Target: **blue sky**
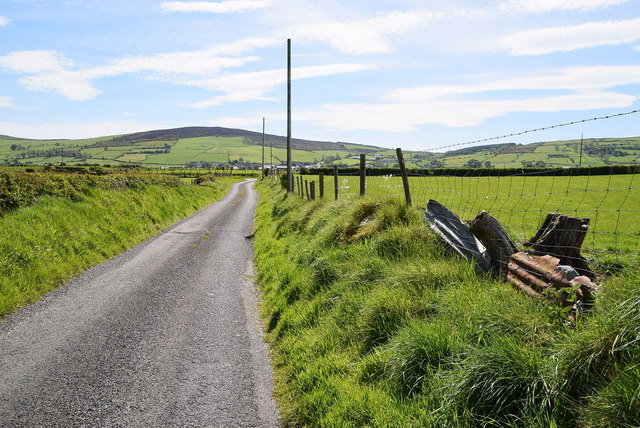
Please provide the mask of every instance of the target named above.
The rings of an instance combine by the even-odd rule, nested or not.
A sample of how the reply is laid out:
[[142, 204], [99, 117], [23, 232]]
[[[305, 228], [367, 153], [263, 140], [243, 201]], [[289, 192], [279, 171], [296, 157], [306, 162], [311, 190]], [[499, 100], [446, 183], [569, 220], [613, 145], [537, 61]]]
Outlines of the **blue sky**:
[[[350, 142], [416, 150], [427, 150], [535, 128], [640, 109], [640, 0], [438, 0], [233, 0], [211, 1], [112, 0], [1, 0], [0, 5], [0, 134], [33, 138], [83, 138], [181, 126], [225, 126], [260, 131], [265, 116], [268, 133], [286, 135], [286, 39], [293, 39], [293, 137]], [[495, 141], [523, 143], [548, 140], [640, 135], [640, 113], [612, 119], [596, 121]]]

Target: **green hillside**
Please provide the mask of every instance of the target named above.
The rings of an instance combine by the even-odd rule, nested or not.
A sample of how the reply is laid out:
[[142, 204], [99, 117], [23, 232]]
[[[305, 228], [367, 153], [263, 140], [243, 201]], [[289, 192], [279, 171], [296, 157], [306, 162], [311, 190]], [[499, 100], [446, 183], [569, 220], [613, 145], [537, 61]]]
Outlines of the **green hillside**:
[[[85, 163], [121, 165], [126, 164], [141, 164], [151, 166], [181, 166], [208, 163], [260, 164], [262, 160], [262, 134], [245, 130], [215, 127], [188, 127], [75, 140], [32, 140], [0, 135], [0, 164], [42, 165], [52, 163]], [[560, 167], [628, 164], [637, 163], [640, 158], [640, 137], [626, 137], [544, 142], [526, 144], [506, 143], [468, 147], [443, 153], [405, 151], [405, 159], [409, 168], [451, 167], [496, 168], [519, 167]], [[292, 139], [292, 156], [295, 163], [321, 163], [325, 166], [355, 166], [359, 163], [358, 154], [367, 154], [367, 164], [373, 167], [397, 167], [395, 151], [379, 147], [341, 142], [333, 142]], [[265, 134], [265, 162], [269, 163], [273, 153], [273, 163], [278, 166], [286, 162], [286, 137]]]
[[542, 142], [523, 145], [512, 143], [470, 147], [439, 154], [428, 154], [427, 159], [440, 162], [446, 167], [473, 166], [483, 165], [500, 168], [513, 167], [560, 167], [632, 164], [637, 163], [640, 158], [640, 137], [626, 137], [624, 138], [608, 138], [560, 141]]
[[[0, 163], [38, 165], [63, 162], [67, 163], [128, 164], [142, 164], [152, 166], [183, 166], [192, 163], [262, 163], [262, 134], [243, 130], [214, 127], [188, 127], [78, 140], [32, 140], [0, 135]], [[352, 144], [296, 139], [292, 139], [292, 154], [295, 162], [306, 163], [328, 162], [364, 153], [371, 153], [385, 149], [375, 147]], [[286, 137], [265, 134], [265, 162], [269, 163], [272, 155], [274, 165], [279, 165], [286, 161]]]

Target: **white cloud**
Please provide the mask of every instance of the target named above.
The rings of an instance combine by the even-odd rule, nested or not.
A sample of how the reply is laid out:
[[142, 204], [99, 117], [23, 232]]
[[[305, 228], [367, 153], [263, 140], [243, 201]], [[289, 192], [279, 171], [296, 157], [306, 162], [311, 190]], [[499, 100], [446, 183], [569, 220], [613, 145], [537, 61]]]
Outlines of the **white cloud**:
[[422, 100], [428, 100], [449, 98], [461, 95], [495, 91], [540, 90], [579, 91], [586, 92], [599, 91], [617, 86], [633, 84], [640, 84], [640, 65], [633, 65], [629, 66], [596, 66], [574, 67], [550, 71], [545, 75], [536, 74], [535, 76], [499, 80], [469, 85], [432, 85], [399, 89], [389, 93], [387, 99], [396, 102], [418, 102]]
[[223, 69], [229, 68], [240, 67], [252, 62], [258, 61], [259, 57], [227, 57], [217, 56], [210, 51], [202, 50], [203, 51], [179, 52], [149, 56], [123, 58], [113, 61], [111, 65], [103, 67], [99, 67], [95, 69], [98, 74], [103, 73], [107, 75], [142, 72], [146, 71], [155, 73], [175, 75], [177, 74], [200, 75], [205, 75], [219, 72]]
[[24, 77], [19, 79], [19, 83], [26, 88], [35, 91], [53, 91], [70, 100], [77, 101], [83, 101], [92, 99], [102, 93], [92, 85], [89, 78], [81, 72], [65, 71], [59, 72], [45, 73]]
[[329, 43], [334, 48], [342, 52], [355, 55], [392, 52], [394, 49], [387, 36], [403, 34], [412, 30], [428, 22], [432, 22], [442, 19], [445, 15], [441, 12], [400, 12], [380, 13], [376, 17], [357, 22], [323, 22], [315, 24], [308, 24], [296, 31], [296, 38]]
[[503, 38], [500, 44], [507, 49], [514, 55], [536, 55], [601, 46], [628, 43], [640, 40], [640, 19], [629, 20], [596, 22], [587, 23], [575, 26], [549, 28], [525, 31], [512, 34]]
[[0, 16], [0, 27], [7, 25], [9, 21], [6, 17]]
[[221, 13], [243, 12], [266, 8], [272, 4], [272, 0], [227, 0], [229, 1], [216, 2], [194, 1], [189, 2], [181, 1], [163, 2], [160, 6], [165, 12], [198, 12]]
[[605, 92], [589, 93], [565, 95], [551, 97], [510, 100], [485, 101], [469, 100], [454, 101], [434, 100], [415, 103], [361, 104], [335, 104], [323, 106], [321, 109], [297, 112], [295, 116], [297, 120], [311, 122], [333, 130], [346, 131], [362, 130], [394, 132], [406, 132], [415, 130], [419, 126], [427, 124], [436, 124], [449, 127], [467, 127], [479, 125], [486, 120], [515, 112], [551, 112], [573, 110], [584, 110], [628, 107], [639, 99], [629, 95]]
[[13, 107], [12, 101], [10, 97], [2, 96], [0, 96], [0, 108], [4, 108]]
[[[196, 80], [184, 83], [194, 86], [203, 87], [207, 89], [223, 92], [224, 95], [214, 97], [188, 106], [196, 108], [204, 108], [222, 104], [226, 102], [238, 102], [254, 100], [269, 100], [264, 96], [277, 86], [286, 83], [286, 70], [269, 70], [257, 72], [230, 74], [209, 79]], [[330, 65], [292, 68], [292, 80], [302, 79], [363, 71], [376, 67], [369, 64], [332, 64]]]
[[4, 134], [16, 137], [38, 139], [69, 139], [92, 138], [99, 136], [119, 135], [121, 134], [145, 131], [155, 129], [161, 129], [176, 126], [188, 126], [188, 124], [182, 124], [158, 122], [143, 123], [124, 119], [126, 120], [107, 120], [90, 122], [40, 123], [30, 124], [10, 122], [0, 122], [0, 128]]
[[32, 50], [30, 51], [16, 51], [0, 58], [0, 66], [19, 73], [38, 73], [48, 71], [61, 71], [74, 64], [61, 54], [55, 51], [45, 50]]
[[68, 99], [79, 101], [93, 99], [101, 92], [93, 85], [93, 80], [130, 73], [148, 73], [148, 77], [161, 79], [174, 83], [180, 75], [204, 76], [218, 73], [224, 69], [240, 67], [260, 59], [254, 56], [229, 56], [240, 54], [244, 51], [275, 44], [275, 40], [264, 37], [255, 37], [196, 51], [175, 52], [144, 56], [117, 58], [102, 66], [73, 70], [74, 63], [55, 51], [38, 50], [14, 52], [0, 58], [0, 65], [14, 72], [30, 75], [19, 79], [19, 83], [30, 90], [41, 91], [54, 91]]
[[544, 0], [509, 0], [501, 5], [502, 9], [536, 13], [543, 12], [547, 12], [567, 10], [589, 10], [602, 8], [612, 6], [629, 2], [631, 0]]
[[[640, 84], [640, 65], [626, 66], [575, 67], [553, 71], [546, 75], [497, 80], [484, 83], [464, 85], [434, 85], [397, 89], [387, 94], [383, 102], [367, 104], [331, 104], [309, 111], [296, 113], [296, 119], [312, 122], [331, 129], [343, 131], [360, 130], [399, 132], [411, 131], [424, 124], [435, 124], [451, 127], [465, 127], [478, 125], [488, 119], [502, 116], [515, 112], [556, 112], [572, 110], [585, 110], [629, 107], [640, 98], [632, 95], [609, 91], [615, 86]], [[557, 90], [560, 95], [539, 97], [528, 95], [526, 91], [540, 91]], [[509, 99], [495, 99], [501, 92], [509, 92]], [[492, 93], [491, 99], [482, 99], [483, 94]]]

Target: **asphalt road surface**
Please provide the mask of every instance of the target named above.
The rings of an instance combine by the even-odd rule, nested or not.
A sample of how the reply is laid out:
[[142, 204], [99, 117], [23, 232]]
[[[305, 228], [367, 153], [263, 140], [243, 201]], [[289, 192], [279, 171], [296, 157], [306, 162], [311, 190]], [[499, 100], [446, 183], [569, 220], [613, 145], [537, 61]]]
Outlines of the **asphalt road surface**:
[[251, 240], [244, 238], [252, 233], [254, 212], [257, 198], [252, 182], [236, 183], [225, 198], [149, 241], [104, 264], [94, 268], [39, 302], [0, 322], [0, 427], [277, 427], [278, 415], [272, 396], [272, 374], [256, 311], [256, 292], [252, 279], [252, 255]]

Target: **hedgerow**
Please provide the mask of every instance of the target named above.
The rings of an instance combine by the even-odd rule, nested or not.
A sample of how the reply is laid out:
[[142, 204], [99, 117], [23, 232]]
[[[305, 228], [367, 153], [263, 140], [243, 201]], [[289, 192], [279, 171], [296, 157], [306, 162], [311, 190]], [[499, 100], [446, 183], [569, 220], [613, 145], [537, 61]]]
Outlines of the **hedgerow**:
[[154, 174], [126, 173], [102, 175], [78, 174], [70, 174], [51, 172], [32, 172], [0, 171], [0, 214], [10, 210], [30, 205], [34, 203], [40, 196], [52, 196], [76, 200], [93, 188], [97, 188], [109, 190], [128, 189], [140, 189], [150, 185], [159, 185], [171, 187], [178, 187], [182, 185], [180, 178]]

